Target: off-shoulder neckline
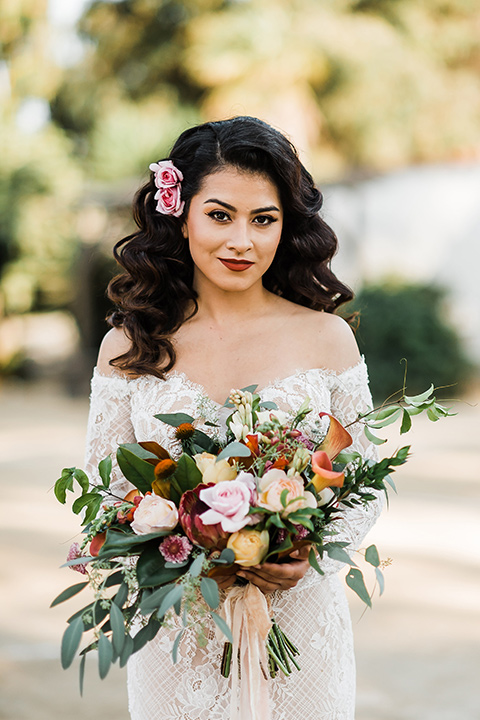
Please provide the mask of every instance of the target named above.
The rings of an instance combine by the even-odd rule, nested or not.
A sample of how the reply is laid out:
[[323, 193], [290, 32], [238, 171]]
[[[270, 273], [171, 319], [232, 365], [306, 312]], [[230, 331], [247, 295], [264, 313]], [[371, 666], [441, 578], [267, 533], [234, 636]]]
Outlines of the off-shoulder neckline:
[[[94, 369], [94, 377], [109, 381], [118, 380], [125, 382], [127, 384], [149, 381], [168, 382], [170, 379], [177, 378], [181, 379], [186, 385], [192, 388], [196, 388], [198, 392], [215, 404], [221, 407], [223, 403], [218, 402], [211, 397], [203, 384], [194, 381], [189, 378], [187, 374], [182, 371], [173, 370], [167, 373], [164, 380], [152, 375], [143, 375], [136, 377], [129, 377], [119, 371], [115, 371], [109, 375], [104, 375], [96, 366]], [[312, 373], [317, 373], [326, 377], [333, 377], [340, 381], [351, 372], [366, 366], [363, 354], [359, 361], [351, 366], [341, 371], [323, 367], [304, 369], [298, 369], [286, 376], [277, 378], [270, 383], [257, 390], [259, 394], [275, 388], [282, 383]]]

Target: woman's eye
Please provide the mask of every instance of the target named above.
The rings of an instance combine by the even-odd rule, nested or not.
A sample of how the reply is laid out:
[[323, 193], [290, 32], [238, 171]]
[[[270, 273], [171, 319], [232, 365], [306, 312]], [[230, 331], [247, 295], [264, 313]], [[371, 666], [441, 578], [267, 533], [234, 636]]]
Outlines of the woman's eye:
[[209, 217], [210, 217], [219, 222], [225, 222], [229, 220], [230, 219], [228, 214], [225, 211], [217, 210], [209, 213], [208, 212]]
[[269, 215], [260, 215], [255, 217], [254, 222], [257, 224], [266, 226], [271, 224], [277, 221], [277, 219]]

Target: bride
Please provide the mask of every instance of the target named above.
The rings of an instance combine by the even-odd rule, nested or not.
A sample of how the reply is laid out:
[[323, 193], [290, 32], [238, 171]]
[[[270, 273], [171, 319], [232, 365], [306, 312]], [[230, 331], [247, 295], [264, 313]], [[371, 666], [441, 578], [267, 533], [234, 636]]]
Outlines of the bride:
[[[208, 423], [225, 421], [224, 402], [232, 389], [256, 384], [263, 400], [272, 400], [283, 410], [299, 406], [307, 395], [315, 412], [328, 411], [347, 424], [370, 404], [366, 369], [349, 326], [334, 310], [353, 296], [329, 269], [337, 244], [335, 235], [318, 214], [323, 199], [288, 139], [257, 118], [239, 117], [194, 127], [180, 135], [167, 160], [152, 164], [150, 180], [138, 191], [133, 212], [139, 230], [118, 243], [114, 253], [124, 272], [110, 283], [109, 296], [116, 306], [109, 319], [112, 326], [102, 344], [93, 378], [87, 447], [87, 469], [94, 478], [98, 461], [121, 443], [154, 440], [178, 455], [169, 426], [154, 419], [154, 413], [185, 411]], [[337, 574], [342, 564], [324, 557], [322, 577], [310, 567], [304, 549], [291, 554], [290, 562], [243, 569], [237, 573], [269, 595], [277, 622], [301, 651], [301, 671], [284, 678], [280, 672], [270, 685], [272, 720], [352, 720], [354, 716], [355, 672], [351, 624], [344, 591]], [[171, 646], [177, 630], [164, 629], [128, 662], [129, 709], [133, 720], [226, 720], [230, 704], [229, 682], [219, 672], [223, 646], [211, 628], [206, 647], [199, 648], [188, 631], [181, 642], [177, 664], [172, 665]], [[335, 538], [358, 546], [382, 509], [380, 497], [376, 502], [346, 510]], [[374, 450], [353, 425], [353, 448], [374, 458]], [[117, 495], [132, 488], [116, 469], [114, 488]], [[226, 591], [237, 577], [226, 574], [219, 584]], [[212, 431], [210, 423], [198, 426], [207, 433]]]

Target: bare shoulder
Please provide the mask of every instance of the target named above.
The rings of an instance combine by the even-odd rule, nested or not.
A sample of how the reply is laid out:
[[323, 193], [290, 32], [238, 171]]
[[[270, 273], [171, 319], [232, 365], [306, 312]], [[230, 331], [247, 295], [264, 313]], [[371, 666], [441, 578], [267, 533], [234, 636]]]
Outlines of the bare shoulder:
[[128, 351], [131, 346], [131, 342], [122, 328], [112, 328], [105, 336], [100, 347], [97, 363], [97, 368], [102, 375], [112, 375], [115, 370], [109, 363], [111, 360]]
[[309, 348], [309, 356], [313, 353], [315, 357], [315, 367], [321, 367], [341, 372], [357, 364], [361, 357], [353, 330], [345, 320], [339, 316], [331, 313], [308, 310], [299, 315], [299, 324], [302, 330], [302, 336], [308, 338]]

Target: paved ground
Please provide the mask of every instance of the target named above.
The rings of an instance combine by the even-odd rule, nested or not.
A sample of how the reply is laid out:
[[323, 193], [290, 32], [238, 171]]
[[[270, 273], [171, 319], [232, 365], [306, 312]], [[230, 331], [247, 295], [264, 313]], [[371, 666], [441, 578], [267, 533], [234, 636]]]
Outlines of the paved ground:
[[[386, 592], [362, 618], [362, 606], [352, 599], [358, 659], [358, 720], [480, 720], [478, 681], [480, 666], [480, 560], [479, 517], [480, 495], [480, 404], [459, 404], [458, 416], [434, 425], [420, 420], [407, 442], [414, 442], [414, 457], [396, 477], [400, 495], [392, 497], [390, 510], [384, 514], [368, 539], [378, 545], [383, 558], [392, 557], [393, 563], [386, 571]], [[63, 672], [57, 657], [67, 611], [73, 611], [73, 602], [48, 610], [51, 599], [75, 578], [68, 569], [58, 569], [77, 530], [73, 516], [55, 500], [51, 488], [62, 467], [82, 464], [82, 448], [87, 409], [85, 400], [64, 398], [53, 386], [28, 387], [9, 385], [0, 388], [1, 553], [0, 634], [0, 720], [78, 720], [82, 719], [127, 720], [124, 671], [114, 670], [103, 684], [96, 678], [96, 667], [87, 668], [85, 698], [78, 697], [76, 667]]]

